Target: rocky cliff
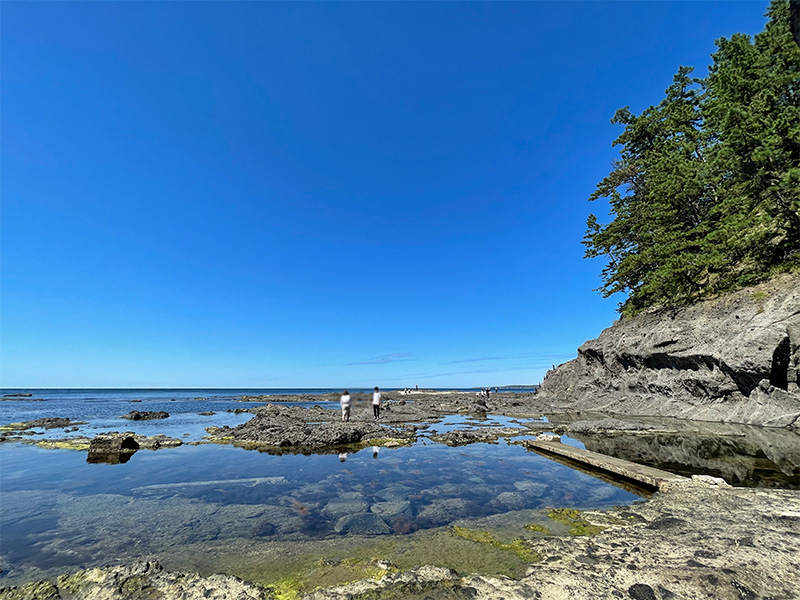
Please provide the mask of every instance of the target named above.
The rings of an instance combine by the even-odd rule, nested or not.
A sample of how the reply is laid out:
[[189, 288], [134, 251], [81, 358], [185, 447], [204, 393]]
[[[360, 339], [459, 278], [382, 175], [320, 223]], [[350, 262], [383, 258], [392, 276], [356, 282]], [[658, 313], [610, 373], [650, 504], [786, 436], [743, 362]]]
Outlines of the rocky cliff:
[[667, 416], [689, 419], [745, 423], [760, 425], [800, 427], [800, 272], [777, 277], [768, 282], [721, 297], [678, 309], [660, 309], [618, 322], [579, 348], [577, 358], [550, 371], [541, 385], [539, 399], [558, 409], [595, 410], [616, 413]]

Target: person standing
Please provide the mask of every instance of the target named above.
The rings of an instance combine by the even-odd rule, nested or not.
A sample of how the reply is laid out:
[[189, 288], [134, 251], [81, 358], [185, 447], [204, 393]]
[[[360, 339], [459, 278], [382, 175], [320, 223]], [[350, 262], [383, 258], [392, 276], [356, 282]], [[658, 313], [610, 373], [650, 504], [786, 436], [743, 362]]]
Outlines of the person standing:
[[378, 421], [380, 414], [381, 394], [377, 385], [374, 389], [372, 404], [373, 410], [374, 419]]
[[351, 402], [351, 398], [348, 391], [346, 389], [342, 395], [340, 401], [341, 408], [342, 414], [342, 422], [346, 422], [350, 420]]

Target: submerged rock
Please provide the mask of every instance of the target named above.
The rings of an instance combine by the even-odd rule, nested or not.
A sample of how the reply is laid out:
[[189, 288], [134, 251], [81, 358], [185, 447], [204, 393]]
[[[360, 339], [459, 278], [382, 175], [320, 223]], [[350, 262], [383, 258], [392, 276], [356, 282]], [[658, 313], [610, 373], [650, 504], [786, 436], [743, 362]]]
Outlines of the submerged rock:
[[[306, 588], [295, 595], [299, 600], [351, 600], [355, 598], [439, 598], [453, 600], [529, 600], [535, 598], [558, 600], [594, 600], [600, 598], [649, 598], [652, 591], [658, 600], [673, 598], [714, 598], [720, 600], [741, 600], [745, 598], [794, 598], [800, 582], [796, 558], [800, 552], [800, 495], [797, 491], [733, 488], [706, 476], [670, 484], [646, 502], [606, 511], [549, 511], [569, 517], [567, 526], [553, 519], [546, 526], [535, 527], [515, 544], [529, 556], [542, 558], [518, 578], [463, 574], [438, 566], [424, 566], [400, 572], [387, 566], [380, 577], [369, 577], [343, 585], [317, 588], [311, 577]], [[275, 592], [224, 574], [201, 577], [193, 573], [167, 572], [153, 561], [85, 570], [50, 581], [41, 581], [23, 586], [0, 588], [0, 600], [54, 600], [70, 598], [116, 600], [155, 598], [167, 600], [210, 598], [216, 600], [269, 600], [278, 597]], [[281, 532], [280, 520], [290, 519], [285, 507], [252, 506], [246, 518], [234, 510], [226, 527], [241, 529], [235, 535], [268, 536]], [[389, 527], [375, 512], [344, 516], [336, 523], [342, 535], [380, 535]], [[206, 512], [228, 510], [194, 503], [187, 508], [196, 512], [186, 525], [169, 533], [179, 543], [191, 543], [196, 532], [193, 523], [202, 523]], [[156, 526], [160, 521], [148, 511], [130, 516], [132, 523], [154, 518], [147, 526]], [[580, 535], [568, 535], [566, 530], [577, 521], [584, 525]], [[92, 526], [107, 527], [107, 517], [98, 515]], [[186, 515], [187, 505], [174, 506], [175, 514]], [[486, 545], [468, 541], [479, 554]], [[118, 497], [98, 498], [98, 502], [119, 502]], [[71, 518], [85, 518], [85, 514], [75, 510]]]
[[322, 510], [322, 514], [331, 518], [338, 519], [343, 516], [361, 513], [365, 513], [368, 508], [367, 503], [359, 499], [336, 498], [329, 501]]
[[372, 504], [370, 511], [379, 515], [382, 517], [391, 521], [399, 517], [407, 517], [412, 515], [413, 511], [411, 501], [405, 500], [404, 501], [388, 502], [380, 502]]
[[342, 534], [365, 535], [378, 535], [391, 533], [391, 529], [387, 523], [377, 514], [364, 512], [362, 513], [354, 514], [343, 516], [339, 519], [334, 527], [335, 532]]

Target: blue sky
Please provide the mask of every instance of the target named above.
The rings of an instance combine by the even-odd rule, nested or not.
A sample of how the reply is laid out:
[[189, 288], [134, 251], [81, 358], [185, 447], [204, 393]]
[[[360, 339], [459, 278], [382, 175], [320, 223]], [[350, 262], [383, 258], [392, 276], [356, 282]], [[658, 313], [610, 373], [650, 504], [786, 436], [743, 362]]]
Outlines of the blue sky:
[[604, 299], [596, 292], [603, 261], [582, 259], [586, 216], [593, 211], [605, 217], [607, 207], [586, 200], [617, 154], [611, 143], [620, 131], [608, 122], [616, 109], [628, 105], [636, 112], [659, 101], [680, 64], [706, 69], [715, 38], [739, 32], [753, 34], [763, 29], [766, 2], [295, 3], [257, 2], [4, 2], [2, 7], [1, 216], [0, 383], [3, 387], [447, 387], [538, 383], [550, 367], [574, 357], [579, 345], [613, 323], [619, 298]]

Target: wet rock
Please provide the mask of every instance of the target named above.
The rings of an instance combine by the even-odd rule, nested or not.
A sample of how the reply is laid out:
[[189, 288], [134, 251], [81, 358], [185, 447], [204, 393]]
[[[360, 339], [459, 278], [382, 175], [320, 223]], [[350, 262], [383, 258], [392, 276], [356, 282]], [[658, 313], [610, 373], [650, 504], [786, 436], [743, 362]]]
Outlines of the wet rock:
[[461, 498], [449, 498], [451, 499], [435, 500], [419, 511], [417, 519], [421, 527], [430, 527], [442, 525], [452, 522], [455, 519], [468, 516], [470, 512], [469, 502]]
[[120, 417], [121, 418], [132, 420], [145, 420], [164, 419], [170, 417], [169, 413], [162, 411], [132, 411], [129, 413]]
[[253, 527], [253, 535], [260, 537], [267, 537], [271, 536], [275, 534], [278, 528], [275, 524], [267, 520], [261, 520], [256, 523]]
[[598, 502], [602, 502], [609, 499], [613, 497], [617, 492], [616, 488], [611, 487], [607, 486], [599, 486], [592, 490], [590, 497], [593, 501]]
[[[700, 478], [668, 485], [648, 501], [637, 504], [635, 513], [627, 509], [581, 512], [588, 521], [607, 528], [595, 537], [536, 536], [525, 541], [526, 546], [543, 557], [519, 578], [462, 575], [440, 567], [423, 567], [366, 579], [339, 586], [315, 589], [302, 595], [303, 600], [351, 600], [355, 598], [439, 598], [453, 600], [529, 600], [537, 598], [557, 600], [595, 600], [599, 598], [639, 598], [665, 600], [676, 598], [713, 598], [717, 600], [746, 600], [760, 598], [794, 598], [800, 582], [795, 560], [800, 548], [796, 525], [800, 509], [800, 495], [797, 491], [725, 487]], [[0, 588], [1, 600], [40, 600], [55, 587], [61, 598], [99, 598], [117, 600], [137, 598], [190, 599], [200, 598], [266, 600], [274, 594], [231, 577], [215, 576], [203, 578], [183, 573], [166, 573], [160, 567], [142, 571], [141, 567], [108, 567], [86, 571], [54, 583], [39, 582], [35, 592], [20, 593], [20, 588]], [[233, 536], [271, 535], [270, 522], [281, 532], [277, 519], [283, 514], [285, 531], [290, 531], [290, 508], [250, 506], [247, 514], [221, 506], [210, 507], [202, 503], [176, 503], [172, 500], [141, 508], [125, 522], [110, 523], [104, 510], [95, 515], [76, 510], [64, 511], [63, 517], [76, 532], [115, 526], [114, 535], [129, 536], [136, 527], [167, 527], [166, 535], [177, 544], [192, 542], [211, 515], [227, 514], [223, 530]], [[362, 520], [379, 516], [372, 512], [342, 517], [341, 531], [359, 535], [375, 535], [383, 527]], [[668, 518], [686, 520], [686, 525], [663, 529], [646, 525]], [[19, 492], [7, 503], [10, 510], [25, 500], [27, 492]], [[97, 503], [117, 504], [125, 499], [119, 496], [99, 496]], [[302, 531], [306, 519], [295, 516], [295, 531]], [[688, 560], [701, 558], [693, 567], [687, 568]], [[247, 595], [254, 588], [261, 596]], [[80, 503], [82, 499], [65, 500]]]
[[335, 531], [340, 534], [365, 535], [376, 535], [387, 534], [391, 532], [389, 525], [378, 515], [374, 513], [361, 513], [343, 516], [339, 519], [334, 527]]
[[500, 494], [490, 502], [491, 505], [510, 510], [519, 510], [525, 507], [527, 503], [524, 496], [518, 492], [513, 492], [508, 491]]
[[662, 530], [670, 529], [675, 527], [679, 527], [686, 524], [685, 520], [673, 517], [664, 517], [655, 520], [647, 526], [649, 529]]
[[63, 428], [87, 424], [87, 421], [72, 421], [68, 418], [61, 418], [50, 417], [17, 423], [12, 423], [2, 428], [7, 431], [23, 431], [34, 428], [42, 428], [46, 429]]
[[359, 513], [363, 513], [367, 511], [368, 507], [367, 503], [362, 500], [357, 499], [335, 498], [328, 502], [322, 511], [322, 514], [331, 518], [338, 519], [343, 516]]
[[171, 448], [180, 446], [183, 444], [182, 440], [161, 434], [156, 434], [158, 435], [148, 437], [139, 435], [135, 436], [136, 439], [142, 449], [156, 450], [163, 448]]
[[99, 455], [104, 454], [109, 455], [125, 453], [133, 453], [139, 449], [139, 444], [135, 439], [132, 434], [100, 434], [91, 440], [88, 452], [91, 455]]
[[478, 442], [487, 443], [495, 443], [501, 437], [513, 437], [527, 432], [521, 428], [493, 427], [487, 427], [479, 429], [460, 429], [454, 430], [441, 434], [434, 434], [430, 436], [432, 440], [452, 446], [458, 446], [470, 444]]
[[298, 452], [328, 449], [335, 452], [337, 448], [357, 445], [368, 445], [373, 442], [380, 441], [380, 445], [385, 446], [404, 444], [413, 440], [413, 433], [383, 426], [371, 421], [355, 420], [345, 423], [341, 422], [338, 411], [316, 407], [292, 407], [269, 405], [252, 410], [256, 415], [248, 422], [233, 428], [211, 434], [221, 440], [220, 433], [226, 438], [230, 438], [235, 445], [272, 452]]
[[409, 495], [414, 494], [415, 490], [411, 487], [400, 485], [391, 485], [376, 491], [374, 495], [379, 498], [388, 502], [403, 501], [408, 499]]
[[215, 412], [211, 411], [207, 411], [199, 413], [200, 416], [211, 416], [216, 414]]
[[404, 500], [406, 501], [386, 502], [381, 502], [375, 503], [370, 506], [370, 511], [377, 514], [383, 518], [391, 522], [399, 517], [408, 517], [412, 515], [413, 511], [412, 506], [410, 501]]
[[536, 497], [541, 497], [549, 490], [550, 486], [541, 482], [529, 481], [518, 481], [514, 483], [514, 487], [520, 492], [527, 496]]

